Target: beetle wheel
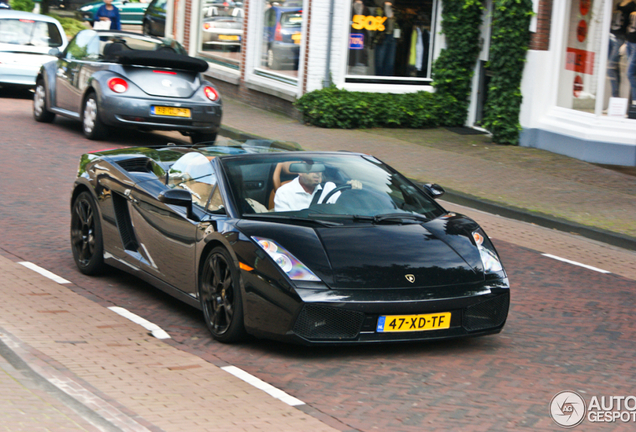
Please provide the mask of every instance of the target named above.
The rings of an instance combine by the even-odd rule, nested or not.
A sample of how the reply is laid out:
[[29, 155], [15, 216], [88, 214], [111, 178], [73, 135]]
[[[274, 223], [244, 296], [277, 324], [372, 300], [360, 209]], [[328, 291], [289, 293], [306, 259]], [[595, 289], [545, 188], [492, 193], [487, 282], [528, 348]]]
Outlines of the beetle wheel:
[[43, 80], [39, 79], [36, 84], [33, 101], [33, 114], [36, 121], [41, 122], [48, 123], [53, 121], [55, 117], [55, 113], [48, 111], [46, 107], [46, 91]]
[[99, 140], [105, 137], [107, 131], [106, 127], [99, 117], [99, 110], [96, 96], [93, 92], [87, 98], [84, 104], [84, 107], [82, 119], [84, 135], [91, 140]]

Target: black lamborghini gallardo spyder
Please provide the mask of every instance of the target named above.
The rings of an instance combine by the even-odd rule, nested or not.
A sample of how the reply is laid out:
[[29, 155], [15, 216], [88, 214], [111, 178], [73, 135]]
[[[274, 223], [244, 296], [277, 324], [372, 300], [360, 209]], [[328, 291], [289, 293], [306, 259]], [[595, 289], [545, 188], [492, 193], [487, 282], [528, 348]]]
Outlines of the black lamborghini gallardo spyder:
[[[216, 340], [229, 343], [250, 335], [306, 344], [322, 344], [405, 341], [484, 335], [501, 332], [509, 310], [509, 282], [498, 254], [484, 231], [470, 218], [444, 210], [434, 199], [445, 192], [438, 184], [418, 185], [370, 155], [350, 153], [288, 151], [276, 142], [255, 140], [242, 142], [228, 141], [227, 145], [169, 146], [158, 148], [123, 148], [82, 155], [71, 201], [71, 240], [75, 263], [84, 274], [95, 274], [109, 265], [131, 273], [179, 299], [202, 310], [207, 326]], [[294, 193], [294, 183], [310, 175], [321, 180], [300, 208], [282, 207], [280, 197]]]

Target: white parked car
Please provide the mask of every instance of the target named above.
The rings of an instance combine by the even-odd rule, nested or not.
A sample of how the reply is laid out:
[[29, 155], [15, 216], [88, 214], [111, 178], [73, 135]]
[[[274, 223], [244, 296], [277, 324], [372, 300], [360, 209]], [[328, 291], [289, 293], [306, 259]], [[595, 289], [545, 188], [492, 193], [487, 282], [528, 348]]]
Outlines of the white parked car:
[[42, 65], [52, 60], [57, 60], [56, 54], [64, 50], [68, 42], [63, 29], [58, 20], [44, 15], [12, 10], [0, 10], [0, 86], [18, 86], [35, 87], [36, 77]]

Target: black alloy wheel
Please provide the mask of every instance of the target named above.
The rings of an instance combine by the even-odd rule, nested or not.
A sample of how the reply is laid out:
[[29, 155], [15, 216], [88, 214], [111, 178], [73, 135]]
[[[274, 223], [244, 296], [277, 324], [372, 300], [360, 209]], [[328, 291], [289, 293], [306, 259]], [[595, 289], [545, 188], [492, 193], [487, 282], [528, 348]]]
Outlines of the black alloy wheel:
[[99, 274], [103, 270], [105, 265], [103, 259], [103, 243], [101, 225], [95, 201], [90, 193], [86, 191], [80, 194], [73, 203], [71, 219], [71, 245], [74, 259], [77, 266], [82, 273], [89, 275]]
[[206, 324], [214, 339], [226, 343], [239, 341], [245, 337], [246, 333], [244, 328], [243, 315], [238, 273], [227, 250], [221, 247], [216, 247], [209, 253], [205, 259], [199, 284], [199, 294]]

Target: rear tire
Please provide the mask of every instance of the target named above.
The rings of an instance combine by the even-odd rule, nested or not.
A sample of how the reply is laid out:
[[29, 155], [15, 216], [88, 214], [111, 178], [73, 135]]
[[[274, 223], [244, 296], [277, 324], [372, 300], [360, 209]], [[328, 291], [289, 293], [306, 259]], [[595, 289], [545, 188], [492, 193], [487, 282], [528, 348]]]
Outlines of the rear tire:
[[39, 122], [48, 123], [52, 122], [55, 118], [55, 114], [47, 110], [46, 105], [46, 91], [43, 80], [39, 79], [36, 84], [33, 100], [33, 111], [34, 119]]
[[214, 339], [224, 343], [236, 342], [245, 338], [247, 334], [244, 327], [244, 319], [239, 279], [239, 274], [228, 251], [222, 247], [215, 247], [205, 258], [199, 284], [199, 298], [204, 316], [205, 322]]
[[215, 142], [217, 137], [217, 133], [192, 133], [190, 137], [191, 139], [192, 144], [197, 144], [206, 142], [210, 142], [214, 143]]
[[79, 270], [86, 275], [95, 275], [101, 273], [105, 266], [103, 259], [103, 242], [100, 218], [95, 201], [90, 192], [84, 191], [77, 197], [72, 206], [71, 223], [71, 244], [74, 260]]
[[97, 100], [95, 93], [91, 93], [87, 98], [84, 104], [82, 119], [84, 136], [91, 140], [101, 140], [106, 136], [107, 132], [106, 127], [99, 117], [99, 110]]

